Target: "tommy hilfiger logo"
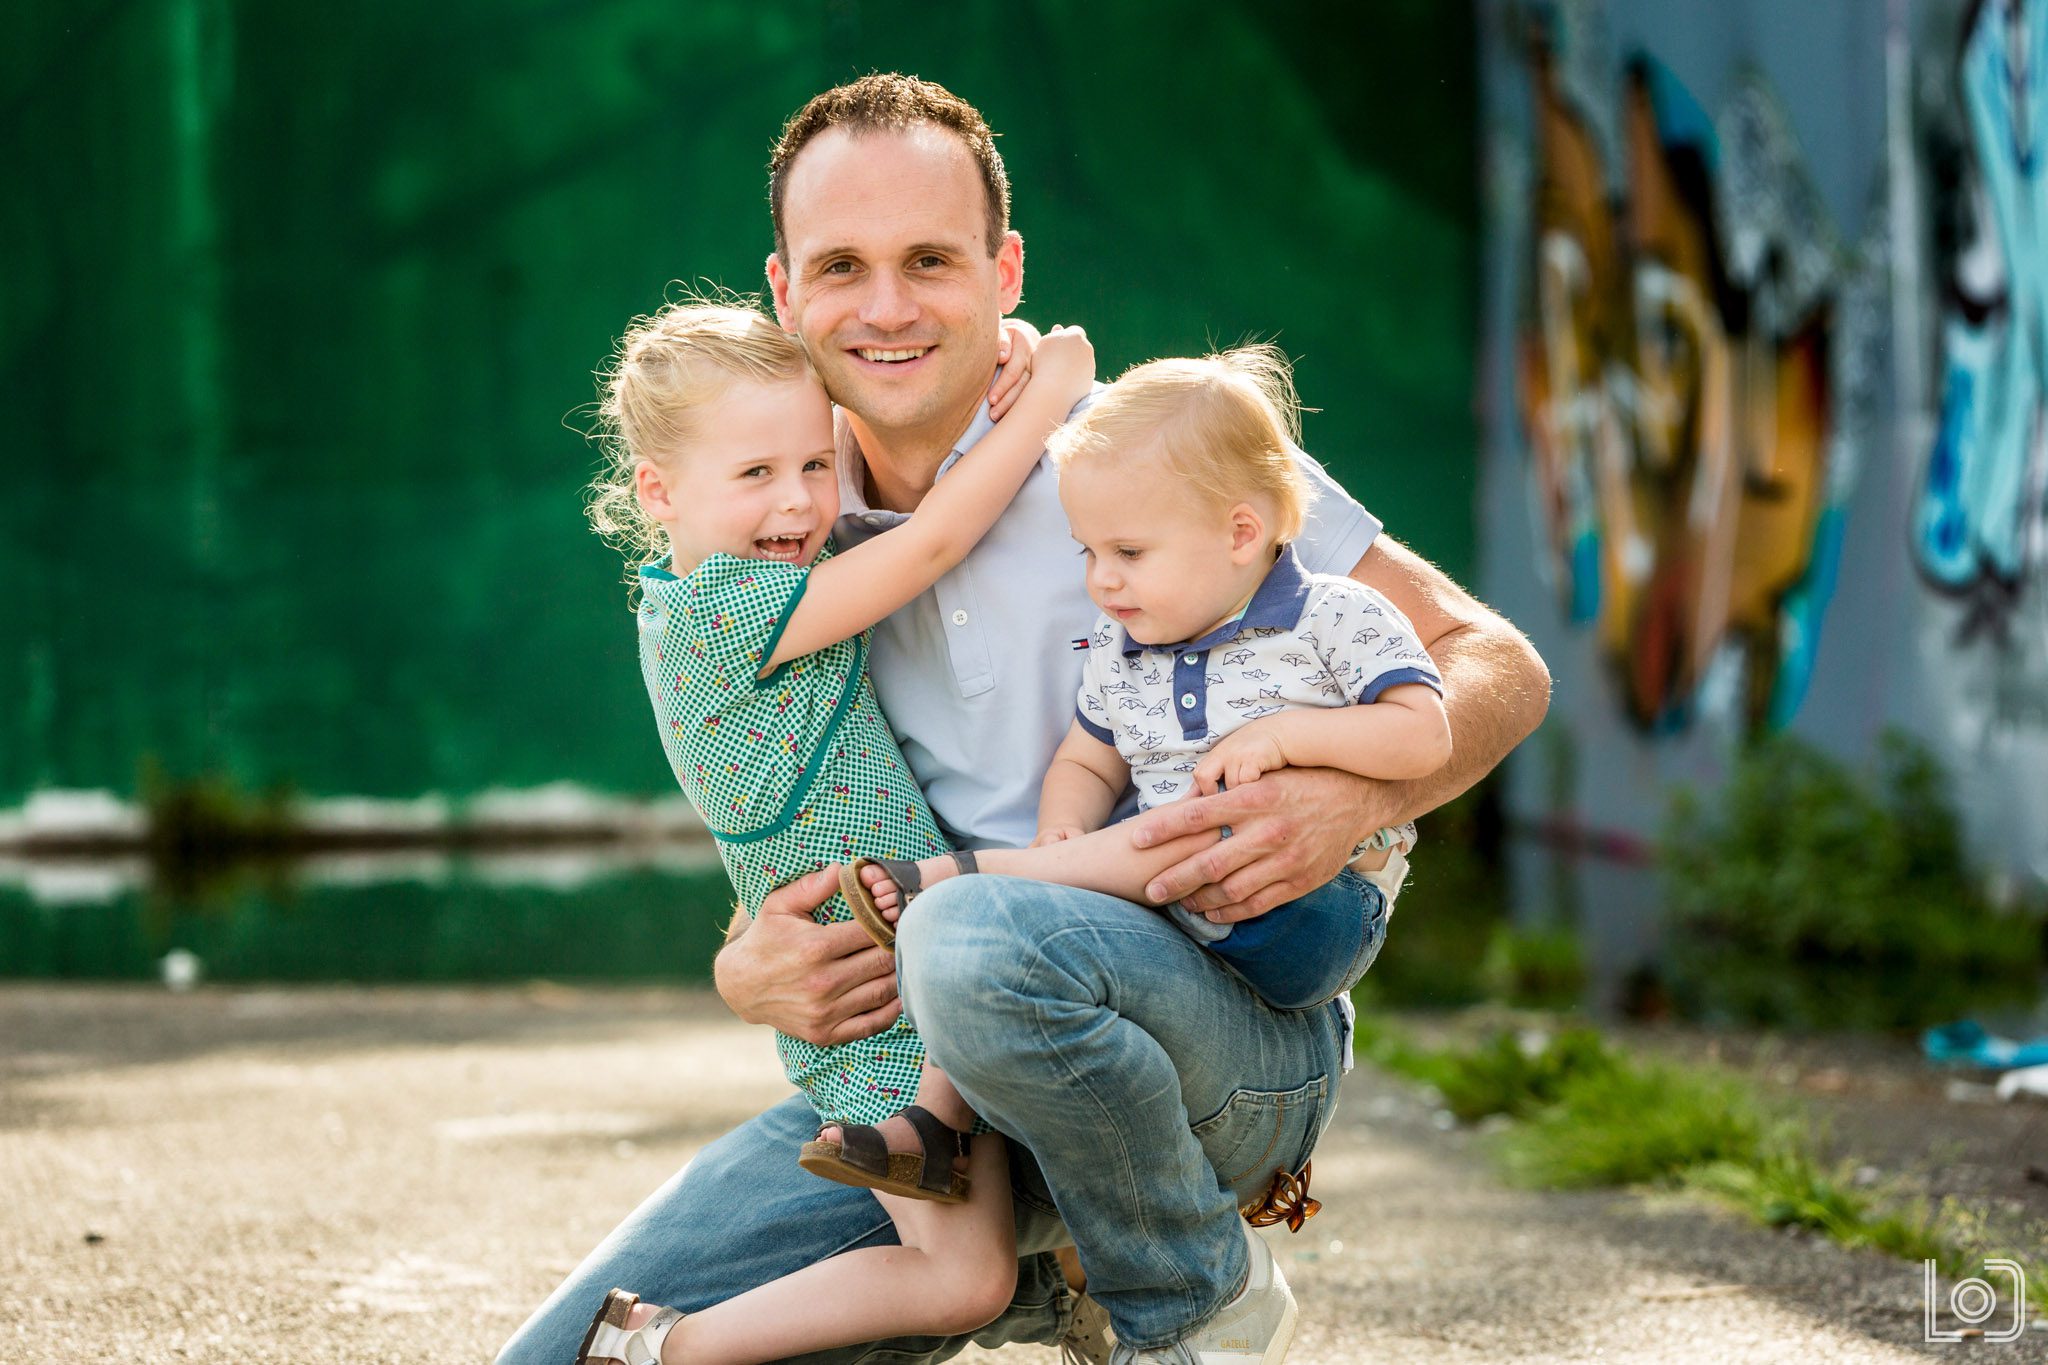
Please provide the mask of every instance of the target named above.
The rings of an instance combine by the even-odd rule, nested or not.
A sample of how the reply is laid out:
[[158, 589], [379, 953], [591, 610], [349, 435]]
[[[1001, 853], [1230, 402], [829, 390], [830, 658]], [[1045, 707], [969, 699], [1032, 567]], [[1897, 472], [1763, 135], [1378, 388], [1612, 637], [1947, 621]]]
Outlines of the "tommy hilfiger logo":
[[1070, 650], [1075, 651], [1084, 651], [1090, 648], [1090, 639], [1087, 637], [1081, 637], [1070, 641]]

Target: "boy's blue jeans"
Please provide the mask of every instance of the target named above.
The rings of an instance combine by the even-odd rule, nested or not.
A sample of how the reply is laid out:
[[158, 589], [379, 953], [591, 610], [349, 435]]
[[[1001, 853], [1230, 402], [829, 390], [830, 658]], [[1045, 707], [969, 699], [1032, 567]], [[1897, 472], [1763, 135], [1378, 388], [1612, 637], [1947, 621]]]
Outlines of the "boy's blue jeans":
[[1377, 957], [1386, 937], [1387, 909], [1385, 894], [1362, 874], [1347, 867], [1332, 881], [1257, 918], [1222, 926], [1174, 905], [1167, 913], [1190, 935], [1228, 962], [1267, 1002], [1280, 1009], [1307, 1009], [1350, 991]]
[[[1299, 1170], [1331, 1114], [1340, 1077], [1344, 1023], [1337, 1003], [1303, 1011], [1277, 1011], [1161, 914], [1098, 894], [999, 876], [950, 878], [919, 898], [899, 927], [899, 979], [907, 1011], [925, 1035], [930, 1054], [986, 1119], [1011, 1137], [1021, 1266], [1011, 1309], [971, 1339], [985, 1346], [1058, 1340], [1073, 1307], [1051, 1248], [1077, 1242], [1092, 1294], [1107, 1308], [1121, 1340], [1140, 1349], [1165, 1343], [1212, 1314], [1240, 1290], [1248, 1266], [1236, 1209], [1265, 1190], [1276, 1167]], [[570, 1358], [605, 1290], [616, 1285], [687, 1311], [704, 1307], [845, 1249], [895, 1243], [894, 1226], [869, 1193], [809, 1176], [794, 1159], [818, 1120], [795, 1095], [709, 1146], [610, 1235], [514, 1336], [499, 1358], [506, 1365], [556, 1365]], [[939, 1361], [963, 1348], [968, 1338], [920, 1338], [819, 1352], [806, 1362]]]

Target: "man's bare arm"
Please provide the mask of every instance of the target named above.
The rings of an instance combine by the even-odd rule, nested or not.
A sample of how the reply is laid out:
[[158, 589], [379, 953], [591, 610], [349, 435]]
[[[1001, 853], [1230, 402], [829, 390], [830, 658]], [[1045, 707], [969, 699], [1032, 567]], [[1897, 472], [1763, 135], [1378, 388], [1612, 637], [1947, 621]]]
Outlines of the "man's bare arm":
[[1348, 860], [1353, 844], [1367, 832], [1416, 818], [1471, 787], [1539, 724], [1548, 707], [1550, 679], [1540, 658], [1519, 631], [1418, 555], [1382, 534], [1350, 575], [1388, 597], [1410, 620], [1440, 672], [1453, 740], [1451, 760], [1430, 777], [1401, 781], [1375, 781], [1328, 769], [1281, 769], [1255, 783], [1211, 796], [1187, 798], [1137, 817], [1132, 837], [1137, 847], [1149, 847], [1199, 831], [1229, 826], [1232, 835], [1154, 879], [1148, 889], [1154, 902], [1180, 901], [1223, 923], [1254, 917], [1328, 882]]
[[1453, 740], [1450, 760], [1429, 777], [1379, 783], [1363, 831], [1399, 824], [1439, 807], [1475, 784], [1538, 726], [1548, 709], [1551, 680], [1546, 665], [1522, 633], [1413, 551], [1382, 533], [1349, 576], [1383, 594], [1408, 617], [1439, 670]]

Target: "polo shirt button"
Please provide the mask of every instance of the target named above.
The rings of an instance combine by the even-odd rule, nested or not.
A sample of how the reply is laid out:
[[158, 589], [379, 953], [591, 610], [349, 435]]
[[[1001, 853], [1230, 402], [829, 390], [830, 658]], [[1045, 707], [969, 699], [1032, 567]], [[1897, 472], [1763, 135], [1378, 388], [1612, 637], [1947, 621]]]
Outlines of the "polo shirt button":
[[1184, 655], [1184, 662], [1189, 665], [1195, 665], [1198, 661], [1198, 656], [1194, 654]]
[[1192, 709], [1196, 703], [1196, 696], [1191, 692], [1182, 694], [1180, 700], [1180, 704], [1183, 708]]
[[968, 621], [968, 613], [964, 610], [956, 610], [951, 615], [952, 623], [956, 626], [964, 626]]

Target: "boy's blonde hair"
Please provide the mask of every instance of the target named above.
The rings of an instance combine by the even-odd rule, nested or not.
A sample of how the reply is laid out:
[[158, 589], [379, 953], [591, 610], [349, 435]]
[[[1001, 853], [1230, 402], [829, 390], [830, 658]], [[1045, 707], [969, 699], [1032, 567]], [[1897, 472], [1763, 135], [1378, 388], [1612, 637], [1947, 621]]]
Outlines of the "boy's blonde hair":
[[705, 405], [726, 393], [735, 380], [768, 383], [796, 380], [812, 373], [800, 341], [782, 330], [751, 298], [723, 296], [686, 298], [650, 315], [635, 318], [600, 371], [596, 437], [603, 453], [603, 467], [588, 489], [587, 514], [595, 532], [635, 564], [657, 559], [668, 550], [664, 531], [642, 510], [634, 493], [634, 468], [641, 458], [663, 465], [700, 432], [696, 419]]
[[1297, 465], [1300, 408], [1286, 355], [1271, 344], [1257, 344], [1196, 358], [1159, 359], [1133, 367], [1106, 388], [1080, 418], [1056, 431], [1048, 446], [1056, 467], [1063, 470], [1076, 461], [1155, 451], [1175, 476], [1224, 507], [1260, 494], [1275, 506], [1272, 531], [1278, 544], [1295, 540], [1301, 533], [1314, 490]]

